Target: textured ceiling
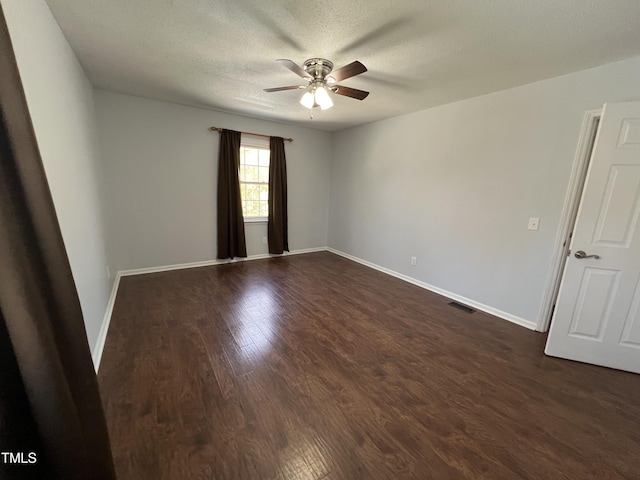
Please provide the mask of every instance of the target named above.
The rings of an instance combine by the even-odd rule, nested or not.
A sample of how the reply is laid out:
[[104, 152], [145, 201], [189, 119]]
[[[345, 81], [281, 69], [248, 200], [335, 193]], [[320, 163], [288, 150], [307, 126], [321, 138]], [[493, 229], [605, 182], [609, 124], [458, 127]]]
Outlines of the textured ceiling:
[[[48, 0], [49, 5], [93, 84], [101, 89], [248, 115], [333, 131], [635, 56], [640, 54], [640, 0], [395, 0], [324, 0], [316, 2], [289, 0]], [[274, 61], [286, 57], [300, 64], [310, 57], [324, 57], [334, 62], [336, 68], [359, 59], [370, 71], [341, 83], [372, 92], [367, 99], [360, 101], [334, 95], [335, 108], [314, 113], [314, 120], [309, 120], [309, 111], [298, 103], [302, 91], [263, 92], [263, 88], [298, 84], [301, 79]]]

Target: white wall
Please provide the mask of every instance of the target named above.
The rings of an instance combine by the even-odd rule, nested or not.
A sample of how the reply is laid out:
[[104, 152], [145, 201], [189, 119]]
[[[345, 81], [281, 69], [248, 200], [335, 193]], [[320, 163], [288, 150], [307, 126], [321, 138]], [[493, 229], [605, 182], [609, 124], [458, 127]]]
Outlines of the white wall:
[[[329, 224], [329, 246], [354, 256], [495, 309], [532, 325], [540, 319], [545, 283], [550, 273], [556, 235], [584, 113], [605, 103], [640, 99], [640, 61], [639, 57], [628, 60], [370, 124], [335, 134], [332, 167]], [[528, 217], [540, 217], [540, 231], [527, 231]], [[418, 266], [410, 266], [410, 256], [418, 256]]]
[[[212, 260], [216, 258], [216, 195], [219, 134], [207, 130], [213, 126], [294, 138], [294, 143], [285, 143], [287, 159], [289, 206], [289, 245], [292, 250], [327, 246], [328, 198], [332, 142], [330, 133], [198, 108], [96, 90], [96, 106], [107, 188], [109, 244], [112, 248], [115, 267], [121, 270]], [[246, 225], [248, 255], [267, 253], [267, 246], [262, 243], [262, 238], [267, 235], [267, 223]]]
[[92, 86], [44, 0], [1, 0], [12, 41], [32, 121], [81, 304], [90, 347], [94, 348], [106, 309], [112, 283], [106, 276], [106, 252], [99, 178], [99, 162]]

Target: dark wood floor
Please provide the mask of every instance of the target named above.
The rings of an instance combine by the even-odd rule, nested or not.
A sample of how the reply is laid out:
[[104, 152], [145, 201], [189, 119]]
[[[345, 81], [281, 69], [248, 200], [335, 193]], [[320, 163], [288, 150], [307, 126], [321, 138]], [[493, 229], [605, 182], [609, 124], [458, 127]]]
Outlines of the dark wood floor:
[[640, 376], [543, 356], [545, 336], [477, 311], [472, 315], [449, 307], [445, 298], [329, 253], [318, 253], [122, 278], [99, 375], [119, 480], [166, 479], [515, 479], [640, 479]]

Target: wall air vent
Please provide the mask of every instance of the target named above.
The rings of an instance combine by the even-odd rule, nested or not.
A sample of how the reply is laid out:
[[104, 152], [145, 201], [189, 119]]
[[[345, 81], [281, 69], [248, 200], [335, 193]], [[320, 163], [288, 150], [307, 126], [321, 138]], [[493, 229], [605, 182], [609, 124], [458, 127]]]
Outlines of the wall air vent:
[[455, 301], [451, 301], [448, 305], [468, 313], [472, 313], [476, 312], [476, 309]]

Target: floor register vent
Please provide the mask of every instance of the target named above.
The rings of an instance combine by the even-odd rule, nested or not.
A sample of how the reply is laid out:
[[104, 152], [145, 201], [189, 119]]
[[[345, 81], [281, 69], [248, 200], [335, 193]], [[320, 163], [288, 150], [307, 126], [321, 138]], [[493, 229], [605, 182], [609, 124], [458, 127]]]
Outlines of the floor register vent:
[[451, 301], [448, 305], [468, 313], [473, 313], [477, 310], [473, 308], [463, 304], [456, 301]]

